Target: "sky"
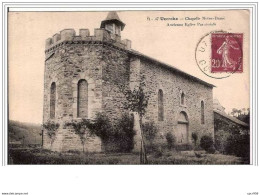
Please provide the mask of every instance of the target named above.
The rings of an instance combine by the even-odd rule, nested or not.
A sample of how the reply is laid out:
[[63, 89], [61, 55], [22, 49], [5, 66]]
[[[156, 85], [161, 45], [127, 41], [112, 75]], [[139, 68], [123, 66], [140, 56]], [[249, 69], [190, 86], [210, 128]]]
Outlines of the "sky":
[[[218, 99], [221, 104], [225, 107], [227, 112], [230, 112], [232, 108], [248, 108], [250, 104], [250, 91], [249, 40], [249, 12], [246, 10], [229, 10], [225, 11], [118, 11], [119, 17], [126, 25], [121, 34], [122, 39], [128, 39], [132, 41], [132, 48], [144, 54], [176, 67], [188, 73], [216, 86], [213, 90], [213, 97]], [[100, 27], [100, 22], [106, 18], [108, 12], [9, 12], [8, 19], [8, 59], [9, 93], [9, 119], [25, 122], [38, 123], [42, 123], [43, 101], [43, 93], [45, 49], [45, 40], [64, 29], [73, 27], [78, 35], [79, 29], [88, 28], [92, 36], [94, 33], [94, 29]], [[214, 30], [222, 30], [233, 33], [243, 33], [244, 37], [243, 44], [243, 73], [234, 73], [230, 77], [221, 79], [210, 78], [199, 69], [195, 59], [195, 49], [201, 37]], [[167, 26], [167, 24], [182, 23], [192, 23], [197, 24], [197, 22], [206, 23], [214, 23], [217, 25], [207, 26]], [[222, 20], [213, 20], [202, 21], [202, 17], [215, 18], [225, 18]], [[179, 18], [179, 21], [173, 20], [166, 20], [162, 18]], [[194, 20], [199, 17], [201, 20]], [[185, 20], [180, 21], [181, 17]]]

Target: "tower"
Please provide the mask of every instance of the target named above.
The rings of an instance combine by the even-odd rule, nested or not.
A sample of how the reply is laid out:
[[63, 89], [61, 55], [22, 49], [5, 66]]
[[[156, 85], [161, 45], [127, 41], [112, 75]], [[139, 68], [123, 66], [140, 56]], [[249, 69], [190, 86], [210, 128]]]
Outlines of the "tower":
[[[45, 57], [44, 88], [43, 123], [50, 121], [54, 121], [55, 123], [59, 123], [59, 128], [52, 143], [45, 128], [43, 137], [44, 141], [44, 147], [56, 151], [81, 150], [82, 148], [80, 139], [73, 129], [65, 125], [72, 120], [80, 120], [84, 118], [90, 119], [94, 119], [97, 113], [102, 112], [109, 114], [111, 120], [116, 119], [124, 112], [122, 104], [123, 95], [118, 90], [117, 84], [120, 83], [126, 86], [129, 84], [129, 56], [128, 52], [131, 48], [131, 41], [126, 39], [121, 41], [121, 31], [124, 29], [125, 25], [119, 18], [116, 12], [109, 12], [105, 20], [101, 22], [100, 28], [94, 29], [94, 35], [91, 36], [88, 29], [80, 29], [78, 35], [74, 29], [65, 29], [54, 35], [46, 40]], [[88, 137], [84, 147], [86, 151], [101, 151], [102, 141], [97, 137]]]

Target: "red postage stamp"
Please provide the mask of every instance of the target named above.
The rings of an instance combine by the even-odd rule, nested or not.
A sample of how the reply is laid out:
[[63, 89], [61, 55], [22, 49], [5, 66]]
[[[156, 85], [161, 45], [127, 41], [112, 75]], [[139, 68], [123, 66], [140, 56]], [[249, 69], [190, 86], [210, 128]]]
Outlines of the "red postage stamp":
[[211, 36], [211, 72], [214, 73], [228, 72], [233, 73], [242, 73], [243, 71], [243, 54], [242, 50], [243, 46], [243, 34], [239, 33], [212, 33]]

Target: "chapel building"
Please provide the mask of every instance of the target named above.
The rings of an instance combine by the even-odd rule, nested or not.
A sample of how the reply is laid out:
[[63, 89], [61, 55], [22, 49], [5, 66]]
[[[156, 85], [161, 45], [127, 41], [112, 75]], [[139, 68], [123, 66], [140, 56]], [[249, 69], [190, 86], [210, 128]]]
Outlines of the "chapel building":
[[[45, 148], [57, 151], [80, 150], [82, 147], [79, 139], [72, 129], [65, 127], [65, 122], [74, 119], [88, 118], [93, 120], [97, 112], [102, 112], [109, 116], [114, 121], [128, 111], [124, 109], [124, 105], [125, 97], [120, 90], [118, 85], [119, 83], [128, 88], [132, 89], [138, 86], [143, 78], [146, 85], [145, 89], [150, 95], [147, 111], [143, 120], [153, 122], [158, 128], [160, 137], [165, 137], [167, 132], [171, 132], [177, 137], [177, 144], [188, 144], [192, 142], [191, 133], [196, 132], [200, 138], [203, 135], [207, 135], [214, 136], [213, 95], [213, 85], [180, 70], [172, 66], [159, 61], [134, 50], [131, 47], [131, 41], [126, 39], [121, 40], [121, 34], [124, 29], [125, 25], [120, 19], [116, 12], [109, 12], [107, 18], [101, 22], [100, 28], [95, 29], [94, 34], [91, 36], [88, 29], [80, 29], [78, 34], [72, 29], [65, 29], [54, 35], [46, 40], [45, 54], [44, 91], [43, 123], [52, 120], [58, 122], [60, 126], [57, 132], [57, 135], [52, 145], [45, 131], [43, 144]], [[103, 151], [102, 144], [100, 138], [89, 136], [85, 145], [85, 151]]]

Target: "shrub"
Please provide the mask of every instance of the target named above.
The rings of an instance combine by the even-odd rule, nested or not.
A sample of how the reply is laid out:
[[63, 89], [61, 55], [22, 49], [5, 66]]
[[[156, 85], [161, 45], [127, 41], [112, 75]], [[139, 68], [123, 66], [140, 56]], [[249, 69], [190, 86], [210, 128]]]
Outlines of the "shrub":
[[163, 154], [162, 150], [158, 150], [158, 149], [154, 151], [154, 157], [157, 158], [164, 156], [163, 155]]
[[216, 150], [214, 146], [214, 145], [213, 143], [207, 151], [208, 153], [213, 154], [217, 151]]
[[250, 154], [250, 138], [249, 134], [232, 134], [227, 138], [227, 142], [226, 145], [225, 150], [227, 153], [228, 154], [235, 155], [239, 157], [249, 158]]
[[158, 131], [156, 125], [155, 127], [154, 122], [147, 122], [142, 125], [142, 129], [144, 134], [145, 139], [149, 141], [153, 141], [154, 140], [156, 136]]
[[247, 130], [241, 130], [238, 128], [234, 127], [233, 129], [232, 127], [232, 131], [228, 131], [220, 130], [215, 134], [215, 146], [217, 150], [223, 153], [231, 155], [235, 155], [239, 157], [249, 158], [250, 152], [250, 136]]
[[47, 134], [50, 139], [51, 139], [51, 147], [54, 141], [56, 136], [56, 132], [60, 125], [59, 123], [55, 123], [54, 121], [47, 121], [47, 122], [43, 124], [44, 129], [48, 130], [47, 131]]
[[214, 145], [213, 145], [214, 143], [213, 138], [211, 136], [205, 135], [201, 137], [200, 143], [200, 147], [206, 151], [208, 152], [212, 152]]
[[113, 130], [112, 125], [107, 115], [106, 115], [102, 113], [97, 113], [92, 125], [90, 129], [92, 132], [93, 133], [99, 137], [104, 141], [108, 140], [113, 133]]
[[117, 142], [119, 149], [120, 152], [129, 152], [133, 149], [134, 145], [134, 137], [136, 133], [133, 129], [134, 123], [133, 118], [126, 114], [124, 114], [118, 121], [115, 126], [115, 128], [112, 135], [111, 134], [112, 138], [113, 139]]
[[198, 136], [196, 132], [193, 132], [192, 134], [192, 138], [195, 144], [195, 147], [198, 139]]
[[215, 135], [215, 143], [214, 145], [216, 149], [217, 150], [222, 153], [226, 153], [227, 140], [230, 135], [230, 133], [226, 131], [222, 130], [220, 130], [216, 132]]
[[124, 152], [128, 152], [132, 150], [134, 146], [134, 138], [135, 132], [133, 129], [133, 118], [125, 114], [115, 122], [113, 123], [109, 120], [108, 116], [102, 113], [97, 113], [95, 120], [91, 121], [87, 119], [83, 119], [79, 121], [73, 121], [66, 124], [72, 126], [74, 129], [76, 134], [80, 137], [83, 148], [84, 153], [84, 146], [86, 141], [87, 131], [91, 135], [95, 135], [100, 137], [105, 147], [105, 150], [109, 151]]
[[142, 124], [142, 128], [144, 136], [146, 143], [145, 141], [146, 152], [149, 153], [157, 153], [158, 150], [160, 150], [160, 146], [161, 147], [159, 142], [157, 143], [158, 140], [155, 140], [155, 136], [156, 137], [158, 131], [157, 128], [154, 124], [154, 122], [144, 122], [146, 123]]
[[109, 120], [108, 116], [102, 113], [97, 113], [96, 117], [92, 126], [92, 130], [95, 134], [101, 138], [104, 144], [105, 148], [106, 151], [115, 152], [128, 152], [132, 150], [134, 146], [134, 138], [135, 132], [133, 129], [134, 121], [133, 123], [133, 118], [126, 114], [125, 114], [115, 122], [113, 123]]
[[175, 147], [176, 143], [176, 139], [174, 135], [172, 133], [168, 132], [166, 135], [167, 145], [168, 149], [176, 148]]

